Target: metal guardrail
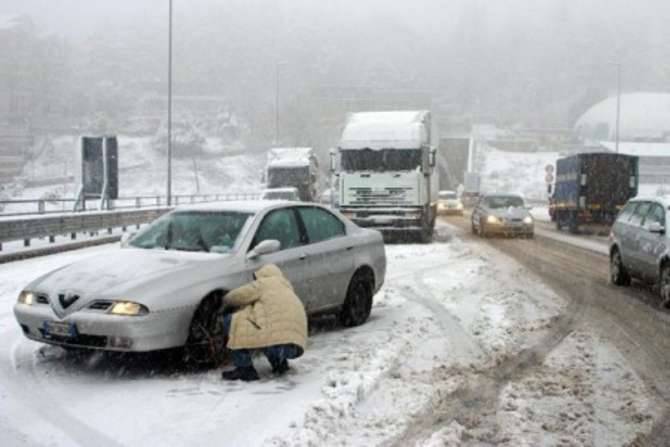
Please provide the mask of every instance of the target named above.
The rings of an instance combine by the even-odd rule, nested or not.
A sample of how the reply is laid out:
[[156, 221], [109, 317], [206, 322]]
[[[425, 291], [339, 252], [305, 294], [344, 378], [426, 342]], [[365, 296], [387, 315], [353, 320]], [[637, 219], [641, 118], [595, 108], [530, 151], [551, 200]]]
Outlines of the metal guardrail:
[[76, 239], [77, 233], [97, 232], [105, 229], [111, 234], [113, 228], [122, 228], [124, 232], [127, 227], [144, 224], [152, 221], [173, 208], [174, 206], [195, 203], [238, 200], [245, 200], [258, 198], [258, 194], [241, 193], [239, 194], [228, 194], [192, 196], [173, 196], [174, 201], [173, 206], [167, 207], [159, 198], [150, 196], [143, 197], [153, 199], [153, 203], [143, 208], [138, 196], [134, 204], [112, 210], [72, 212], [73, 211], [59, 212], [43, 210], [41, 215], [0, 215], [0, 252], [2, 248], [2, 243], [23, 240], [25, 247], [29, 247], [31, 239], [48, 237], [51, 243], [55, 242], [55, 236], [69, 235], [72, 240]]
[[[44, 198], [42, 199], [24, 199], [0, 200], [0, 217], [38, 215], [73, 212], [76, 198]], [[136, 209], [165, 206], [167, 202], [166, 196], [155, 196], [148, 195], [144, 196], [121, 197], [110, 201], [107, 210], [115, 210]], [[226, 194], [172, 195], [173, 205], [222, 201], [255, 199], [259, 194], [247, 193], [229, 193]], [[87, 209], [96, 209], [99, 204], [100, 199], [86, 199]]]

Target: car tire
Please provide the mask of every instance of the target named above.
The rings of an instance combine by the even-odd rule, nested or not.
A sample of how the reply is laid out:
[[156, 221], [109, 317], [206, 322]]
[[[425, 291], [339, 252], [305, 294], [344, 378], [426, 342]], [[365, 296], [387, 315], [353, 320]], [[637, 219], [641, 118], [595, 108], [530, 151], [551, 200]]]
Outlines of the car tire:
[[624, 265], [619, 250], [615, 248], [612, 253], [610, 257], [610, 278], [612, 283], [617, 286], [629, 286], [631, 283], [631, 278]]
[[471, 230], [474, 235], [478, 234], [477, 233], [477, 230], [474, 224], [474, 221], [471, 221]]
[[662, 266], [660, 271], [659, 284], [659, 292], [661, 300], [661, 308], [668, 308], [670, 305], [670, 262], [666, 261]]
[[372, 279], [369, 275], [362, 272], [357, 272], [349, 283], [345, 300], [338, 317], [341, 324], [346, 327], [354, 327], [363, 324], [368, 318], [371, 312], [373, 297], [373, 288]]
[[212, 293], [202, 300], [195, 312], [190, 326], [187, 341], [183, 349], [182, 359], [185, 364], [200, 367], [211, 367], [219, 365], [224, 358], [226, 351], [226, 344], [225, 335], [223, 332], [223, 323], [220, 312], [223, 301], [223, 293]]

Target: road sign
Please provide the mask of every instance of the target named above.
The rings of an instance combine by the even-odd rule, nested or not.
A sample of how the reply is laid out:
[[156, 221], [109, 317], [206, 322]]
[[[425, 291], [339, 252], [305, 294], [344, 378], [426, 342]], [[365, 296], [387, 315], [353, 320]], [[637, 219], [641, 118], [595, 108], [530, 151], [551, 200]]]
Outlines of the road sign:
[[545, 172], [550, 175], [554, 173], [554, 166], [551, 164], [547, 164], [545, 167]]
[[545, 181], [547, 184], [551, 184], [554, 180], [554, 177], [552, 173], [547, 172], [545, 176]]

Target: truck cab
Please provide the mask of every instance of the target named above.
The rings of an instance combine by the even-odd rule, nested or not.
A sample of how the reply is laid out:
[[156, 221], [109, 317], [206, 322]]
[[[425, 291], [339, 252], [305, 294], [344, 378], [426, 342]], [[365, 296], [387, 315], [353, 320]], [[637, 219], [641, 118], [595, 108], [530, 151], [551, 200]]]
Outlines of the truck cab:
[[430, 113], [426, 111], [404, 112], [364, 112], [351, 115], [344, 129], [340, 143], [334, 154], [340, 159], [335, 172], [339, 179], [339, 210], [360, 226], [374, 228], [386, 234], [408, 233], [418, 235], [424, 242], [431, 239], [435, 223], [438, 190], [437, 175], [433, 175], [436, 154], [430, 143]]

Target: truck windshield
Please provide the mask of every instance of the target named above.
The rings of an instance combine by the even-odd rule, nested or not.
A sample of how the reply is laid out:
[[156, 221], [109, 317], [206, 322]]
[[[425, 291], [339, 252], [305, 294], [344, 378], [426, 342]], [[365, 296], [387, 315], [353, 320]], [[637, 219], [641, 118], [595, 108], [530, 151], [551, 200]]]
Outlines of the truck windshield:
[[341, 152], [341, 166], [344, 171], [392, 171], [413, 170], [421, 165], [421, 150], [417, 149], [391, 149], [379, 150], [364, 149], [360, 150], [345, 150]]
[[273, 167], [268, 169], [268, 174], [267, 183], [268, 187], [296, 186], [309, 183], [310, 178], [309, 167]]

